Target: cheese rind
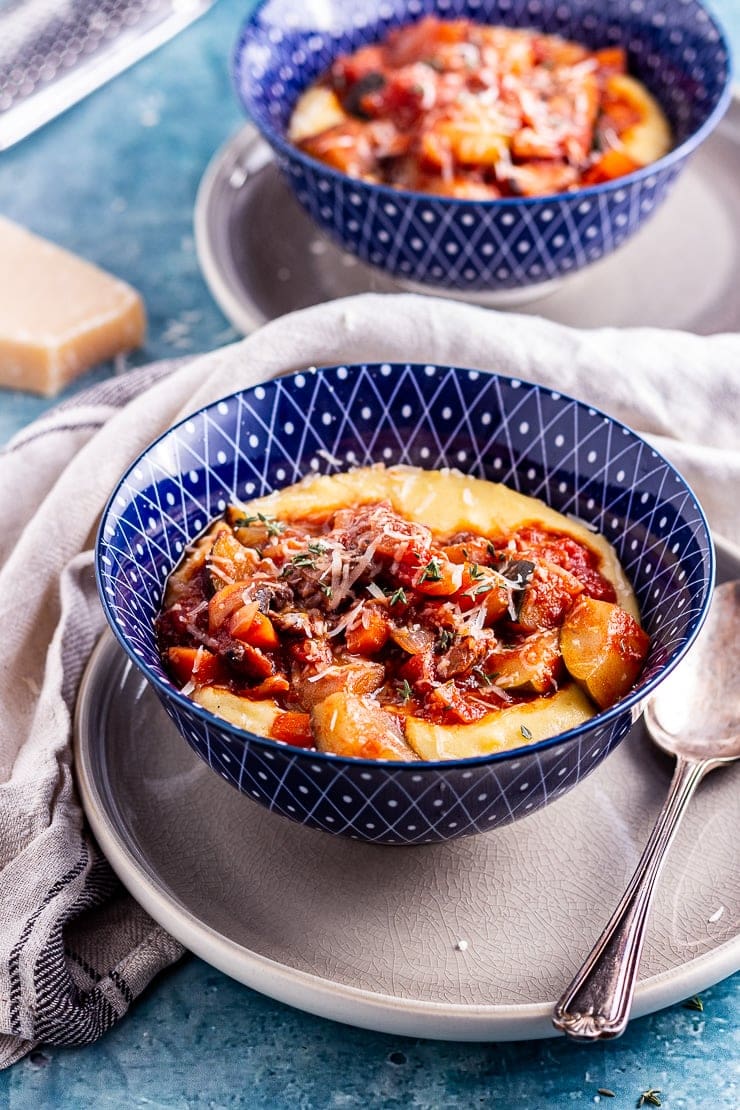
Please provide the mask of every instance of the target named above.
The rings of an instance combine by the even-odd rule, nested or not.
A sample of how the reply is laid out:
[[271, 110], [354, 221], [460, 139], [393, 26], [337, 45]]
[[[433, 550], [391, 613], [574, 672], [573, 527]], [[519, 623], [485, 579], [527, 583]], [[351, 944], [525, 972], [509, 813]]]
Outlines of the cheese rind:
[[52, 396], [85, 371], [100, 362], [140, 346], [146, 332], [146, 315], [141, 297], [131, 286], [66, 250], [0, 216], [0, 386]]

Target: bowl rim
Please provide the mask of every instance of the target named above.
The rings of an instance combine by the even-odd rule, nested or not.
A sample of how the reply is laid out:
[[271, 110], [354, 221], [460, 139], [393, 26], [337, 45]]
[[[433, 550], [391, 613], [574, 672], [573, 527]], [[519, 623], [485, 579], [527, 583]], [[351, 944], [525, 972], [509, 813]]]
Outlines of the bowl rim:
[[727, 110], [733, 94], [733, 53], [726, 31], [716, 15], [702, 0], [693, 0], [706, 15], [706, 23], [716, 31], [718, 38], [717, 45], [723, 49], [727, 58], [723, 87], [715, 105], [699, 127], [665, 155], [641, 168], [612, 180], [563, 192], [527, 197], [507, 197], [486, 199], [458, 198], [400, 188], [353, 177], [306, 154], [288, 140], [266, 120], [249, 112], [240, 79], [243, 53], [250, 32], [262, 10], [276, 0], [259, 0], [240, 26], [230, 57], [231, 82], [239, 104], [270, 146], [289, 161], [299, 162], [308, 171], [319, 171], [337, 183], [348, 184], [392, 203], [407, 197], [417, 203], [440, 205], [444, 208], [479, 209], [488, 211], [535, 207], [547, 203], [580, 202], [584, 199], [597, 198], [620, 188], [628, 188], [656, 173], [662, 173], [685, 160], [714, 130]]
[[701, 607], [680, 648], [672, 659], [641, 688], [632, 690], [614, 705], [601, 711], [575, 727], [533, 743], [472, 757], [436, 760], [398, 761], [344, 756], [296, 746], [240, 728], [197, 704], [170, 682], [163, 681], [135, 651], [119, 625], [115, 609], [105, 589], [103, 561], [108, 543], [104, 533], [108, 517], [128, 478], [147, 456], [170, 436], [174, 435], [189, 422], [224, 403], [253, 393], [258, 389], [276, 389], [280, 383], [306, 374], [321, 375], [343, 370], [352, 373], [389, 366], [394, 371], [413, 369], [421, 371], [428, 365], [459, 375], [473, 372], [513, 382], [536, 393], [553, 393], [552, 389], [542, 384], [495, 371], [435, 363], [412, 363], [386, 360], [305, 367], [223, 395], [187, 414], [170, 426], [140, 451], [118, 479], [102, 510], [94, 543], [94, 563], [97, 592], [107, 621], [119, 643], [129, 658], [158, 693], [207, 724], [225, 731], [242, 744], [255, 744], [321, 762], [351, 767], [382, 768], [401, 774], [411, 770], [415, 773], [430, 774], [445, 769], [473, 769], [491, 763], [502, 763], [566, 744], [598, 728], [609, 726], [626, 713], [631, 713], [632, 725], [641, 715], [645, 702], [655, 689], [674, 669], [692, 646], [707, 617], [716, 579], [716, 557], [712, 536], [704, 509], [689, 483], [680, 472], [662, 453], [631, 427], [602, 410], [565, 392], [557, 391], [559, 399], [573, 403], [599, 416], [617, 430], [624, 429], [651, 450], [693, 497], [699, 523], [707, 542], [708, 573]]

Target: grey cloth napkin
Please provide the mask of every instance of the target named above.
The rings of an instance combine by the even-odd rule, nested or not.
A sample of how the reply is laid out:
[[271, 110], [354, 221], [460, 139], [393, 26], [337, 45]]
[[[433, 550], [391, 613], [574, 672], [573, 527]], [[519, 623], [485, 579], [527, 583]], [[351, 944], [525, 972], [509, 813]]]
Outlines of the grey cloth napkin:
[[92, 545], [99, 513], [122, 471], [143, 448], [177, 418], [218, 397], [288, 371], [315, 365], [384, 360], [432, 362], [496, 370], [578, 396], [618, 417], [646, 435], [688, 477], [718, 532], [740, 545], [740, 526], [736, 508], [740, 483], [740, 446], [737, 429], [740, 395], [740, 334], [708, 337], [647, 329], [578, 331], [535, 318], [499, 313], [426, 296], [368, 294], [297, 312], [266, 325], [245, 341], [182, 364], [162, 364], [126, 374], [77, 396], [19, 434], [0, 455], [0, 626], [3, 630], [3, 666], [0, 670], [0, 993], [0, 1067], [16, 1061], [36, 1043], [85, 1044], [113, 1025], [156, 973], [180, 957], [183, 949], [145, 914], [123, 890], [88, 834], [75, 790], [71, 750], [72, 716], [82, 670], [104, 623], [94, 584]]
[[[122, 888], [84, 827], [71, 779], [71, 719], [77, 687], [88, 655], [101, 631], [100, 615], [95, 608], [89, 559], [82, 557], [63, 571], [66, 585], [60, 605], [57, 644], [37, 643], [37, 650], [48, 653], [48, 669], [55, 687], [48, 709], [34, 721], [11, 766], [14, 744], [0, 746], [0, 987], [0, 1068], [12, 1064], [41, 1041], [67, 1045], [87, 1044], [111, 1027], [157, 972], [178, 959], [185, 950], [147, 915]], [[35, 516], [63, 466], [133, 397], [176, 369], [180, 361], [150, 365], [82, 392], [16, 437], [0, 455], [0, 520], [20, 527]], [[22, 697], [42, 698], [38, 677], [15, 671]], [[2, 540], [12, 543], [17, 537], [6, 533]], [[13, 718], [9, 702], [2, 715]], [[49, 540], [62, 524], [57, 520]]]

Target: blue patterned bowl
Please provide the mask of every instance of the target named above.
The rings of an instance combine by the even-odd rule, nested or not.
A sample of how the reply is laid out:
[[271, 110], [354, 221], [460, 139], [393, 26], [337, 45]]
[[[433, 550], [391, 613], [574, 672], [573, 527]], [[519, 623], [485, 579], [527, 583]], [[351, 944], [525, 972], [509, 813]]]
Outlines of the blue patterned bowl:
[[[124, 475], [104, 511], [97, 542], [98, 585], [107, 617], [123, 648], [145, 675], [185, 739], [213, 769], [249, 797], [280, 814], [314, 828], [378, 843], [428, 843], [495, 828], [532, 812], [563, 794], [596, 767], [628, 732], [643, 699], [684, 654], [705, 617], [713, 581], [713, 552], [704, 515], [680, 475], [636, 434], [600, 412], [545, 388], [484, 372], [433, 366], [386, 364], [312, 370], [288, 376], [225, 398], [192, 415], [153, 443]], [[235, 497], [243, 500], [262, 495], [311, 473], [376, 462], [409, 464], [429, 468], [456, 467], [480, 477], [501, 481], [591, 523], [613, 543], [634, 586], [653, 645], [638, 687], [620, 703], [568, 733], [512, 751], [461, 761], [392, 763], [345, 758], [296, 748], [240, 731], [196, 705], [174, 686], [160, 664], [153, 626], [166, 579], [190, 541]]]
[[[690, 155], [717, 125], [730, 100], [731, 86], [730, 50], [721, 28], [698, 0], [608, 0], [420, 0], [262, 0], [243, 26], [234, 53], [234, 81], [241, 103], [272, 148], [297, 198], [317, 224], [347, 251], [407, 282], [456, 290], [498, 292], [548, 284], [605, 256], [626, 241], [659, 207]], [[623, 45], [628, 52], [630, 69], [659, 99], [671, 122], [677, 143], [668, 155], [640, 171], [612, 182], [548, 197], [480, 201], [438, 197], [355, 180], [305, 155], [286, 140], [286, 131], [296, 98], [338, 55], [383, 38], [389, 29], [429, 13], [449, 18], [464, 16], [490, 23], [534, 27], [597, 46]]]

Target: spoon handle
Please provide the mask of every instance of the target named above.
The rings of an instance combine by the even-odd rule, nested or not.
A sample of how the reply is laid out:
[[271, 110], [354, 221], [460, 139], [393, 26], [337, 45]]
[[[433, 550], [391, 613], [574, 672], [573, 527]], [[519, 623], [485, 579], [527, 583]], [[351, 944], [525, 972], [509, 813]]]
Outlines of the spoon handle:
[[616, 1038], [623, 1032], [627, 1024], [653, 893], [671, 842], [695, 788], [712, 765], [710, 761], [693, 761], [679, 757], [668, 794], [630, 883], [612, 916], [583, 965], [556, 1005], [553, 1020], [554, 1026], [580, 1042]]

